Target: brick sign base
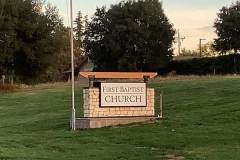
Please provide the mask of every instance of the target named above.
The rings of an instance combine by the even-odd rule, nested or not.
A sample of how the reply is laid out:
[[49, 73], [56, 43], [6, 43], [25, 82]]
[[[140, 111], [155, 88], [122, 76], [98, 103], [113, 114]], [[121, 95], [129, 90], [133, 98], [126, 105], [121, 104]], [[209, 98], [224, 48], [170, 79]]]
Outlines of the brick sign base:
[[125, 106], [117, 107], [101, 107], [100, 104], [100, 89], [98, 88], [87, 88], [83, 90], [83, 94], [84, 106], [83, 105], [84, 113], [84, 117], [82, 118], [77, 118], [76, 121], [76, 128], [78, 129], [93, 128], [99, 128], [109, 126], [113, 126], [122, 124], [126, 124], [146, 121], [153, 120], [155, 115], [154, 104], [155, 95], [154, 90], [153, 88], [147, 88], [147, 106], [143, 107], [128, 107], [130, 106], [124, 107]]
[[109, 126], [113, 126], [124, 125], [134, 123], [147, 122], [153, 122], [157, 119], [154, 117], [146, 116], [148, 117], [117, 117], [99, 118], [77, 118], [76, 121], [76, 128], [79, 129], [97, 128], [107, 127]]

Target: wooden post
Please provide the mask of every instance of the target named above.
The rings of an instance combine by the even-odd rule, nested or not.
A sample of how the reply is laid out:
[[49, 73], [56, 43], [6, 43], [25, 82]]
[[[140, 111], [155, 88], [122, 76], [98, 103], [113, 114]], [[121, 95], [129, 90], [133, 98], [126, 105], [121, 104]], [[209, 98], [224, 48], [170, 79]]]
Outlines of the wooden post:
[[5, 82], [5, 75], [2, 75], [2, 83], [4, 86]]
[[143, 75], [145, 76], [142, 77], [144, 78], [144, 82], [147, 83], [148, 83], [148, 82], [150, 78], [150, 76]]
[[10, 80], [12, 86], [14, 83], [13, 75], [11, 75], [11, 82]]
[[88, 75], [89, 83], [89, 88], [93, 88], [94, 86], [94, 84], [95, 76], [90, 75], [89, 77]]
[[160, 118], [163, 118], [163, 91], [160, 95]]

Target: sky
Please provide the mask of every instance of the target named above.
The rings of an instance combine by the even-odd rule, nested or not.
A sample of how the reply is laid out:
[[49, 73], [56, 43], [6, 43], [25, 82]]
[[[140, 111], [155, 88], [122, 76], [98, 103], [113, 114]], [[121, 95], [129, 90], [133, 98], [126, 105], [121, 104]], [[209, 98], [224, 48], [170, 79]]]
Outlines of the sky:
[[[163, 6], [165, 13], [176, 30], [179, 30], [181, 37], [186, 37], [182, 43], [182, 48], [191, 49], [197, 49], [200, 37], [206, 39], [203, 43], [211, 42], [216, 36], [213, 26], [214, 21], [217, 17], [216, 15], [220, 8], [224, 6], [228, 6], [237, 0], [162, 0]], [[113, 4], [120, 2], [122, 0], [73, 0], [73, 7], [74, 17], [79, 10], [85, 15], [88, 15], [90, 18], [94, 13], [97, 6], [99, 7], [104, 6], [108, 7]], [[69, 0], [45, 0], [58, 8], [60, 14], [64, 20], [65, 25], [69, 25]], [[174, 46], [176, 49], [176, 44]]]

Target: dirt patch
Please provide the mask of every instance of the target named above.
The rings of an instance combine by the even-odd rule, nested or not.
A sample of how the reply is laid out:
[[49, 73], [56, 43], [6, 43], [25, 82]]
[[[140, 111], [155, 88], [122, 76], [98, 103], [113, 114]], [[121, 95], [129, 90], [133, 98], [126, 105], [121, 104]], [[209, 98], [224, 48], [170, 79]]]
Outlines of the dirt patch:
[[19, 88], [18, 86], [14, 85], [6, 84], [4, 85], [0, 84], [0, 92], [13, 92]]

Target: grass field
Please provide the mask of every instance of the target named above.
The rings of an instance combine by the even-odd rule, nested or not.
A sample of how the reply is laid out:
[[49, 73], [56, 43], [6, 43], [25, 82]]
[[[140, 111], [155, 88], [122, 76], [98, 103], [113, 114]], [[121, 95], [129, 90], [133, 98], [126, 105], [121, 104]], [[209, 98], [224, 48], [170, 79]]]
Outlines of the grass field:
[[[21, 91], [14, 93], [0, 94], [0, 160], [66, 160], [159, 160], [163, 159], [172, 160], [188, 159], [197, 160], [240, 160], [240, 78], [220, 77], [210, 79], [205, 77], [189, 80], [169, 80], [156, 82], [152, 82], [149, 86], [156, 87], [157, 93], [164, 92], [164, 119], [154, 124], [139, 124], [124, 126], [99, 129], [95, 129], [73, 132], [69, 131], [69, 123], [71, 99], [70, 87], [68, 86]], [[80, 116], [82, 100], [81, 88], [79, 86], [76, 91], [78, 114]]]

